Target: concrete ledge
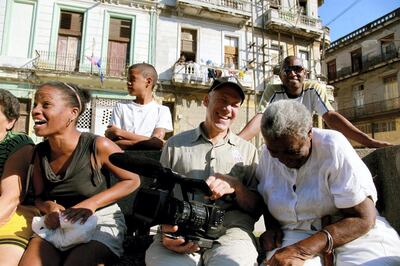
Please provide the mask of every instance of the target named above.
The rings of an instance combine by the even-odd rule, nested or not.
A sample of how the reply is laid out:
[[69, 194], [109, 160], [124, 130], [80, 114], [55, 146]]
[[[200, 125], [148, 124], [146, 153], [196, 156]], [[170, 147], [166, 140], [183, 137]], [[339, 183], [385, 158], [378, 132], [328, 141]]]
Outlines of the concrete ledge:
[[399, 199], [400, 189], [400, 145], [391, 147], [378, 149], [374, 150], [363, 157], [363, 160], [371, 171], [376, 186], [378, 191], [378, 198], [377, 207], [381, 214], [381, 215], [385, 217], [396, 230], [398, 232], [400, 232], [400, 204], [396, 201]]

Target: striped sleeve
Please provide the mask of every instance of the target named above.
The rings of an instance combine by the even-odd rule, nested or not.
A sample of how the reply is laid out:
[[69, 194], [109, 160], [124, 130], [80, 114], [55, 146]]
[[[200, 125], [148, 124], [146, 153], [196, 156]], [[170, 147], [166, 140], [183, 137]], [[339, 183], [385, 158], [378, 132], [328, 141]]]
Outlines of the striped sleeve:
[[305, 91], [309, 90], [314, 92], [315, 93], [313, 102], [314, 110], [321, 116], [324, 114], [329, 111], [333, 111], [334, 109], [329, 101], [327, 93], [326, 86], [325, 85], [315, 81], [306, 81], [304, 84], [304, 89]]
[[276, 92], [281, 91], [282, 84], [271, 84], [267, 86], [267, 87], [264, 91], [261, 98], [257, 111], [257, 113], [264, 113], [267, 107], [270, 102], [271, 98], [275, 95]]
[[9, 132], [8, 132], [5, 139], [0, 143], [0, 176], [2, 175], [3, 171], [4, 165], [8, 157], [10, 156], [20, 148], [25, 145], [34, 145], [34, 144], [30, 137], [24, 134]]

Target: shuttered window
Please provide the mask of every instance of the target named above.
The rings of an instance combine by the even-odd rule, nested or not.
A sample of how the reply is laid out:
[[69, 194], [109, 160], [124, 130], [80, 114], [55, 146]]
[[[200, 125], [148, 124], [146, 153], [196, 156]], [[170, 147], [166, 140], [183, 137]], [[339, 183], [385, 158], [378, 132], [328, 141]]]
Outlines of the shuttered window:
[[79, 71], [80, 58], [81, 42], [82, 34], [83, 14], [81, 13], [69, 11], [61, 11], [57, 45], [56, 64], [56, 69], [66, 71]]
[[238, 69], [238, 39], [237, 37], [225, 36], [224, 43], [224, 62], [225, 66], [231, 68]]
[[329, 80], [333, 80], [336, 79], [337, 75], [336, 68], [336, 61], [335, 59], [330, 61], [327, 64], [328, 74], [328, 78]]
[[186, 61], [191, 61], [195, 62], [196, 61], [197, 41], [197, 31], [192, 29], [188, 29], [182, 28], [181, 31], [181, 55], [182, 53], [186, 56]]
[[108, 45], [107, 68], [107, 74], [111, 76], [125, 76], [126, 67], [129, 63], [130, 53], [131, 29], [132, 25], [131, 20], [115, 18], [110, 18], [109, 36]]
[[82, 30], [83, 14], [81, 13], [72, 12], [68, 11], [61, 11], [60, 22], [59, 34], [63, 35], [74, 36], [82, 36]]

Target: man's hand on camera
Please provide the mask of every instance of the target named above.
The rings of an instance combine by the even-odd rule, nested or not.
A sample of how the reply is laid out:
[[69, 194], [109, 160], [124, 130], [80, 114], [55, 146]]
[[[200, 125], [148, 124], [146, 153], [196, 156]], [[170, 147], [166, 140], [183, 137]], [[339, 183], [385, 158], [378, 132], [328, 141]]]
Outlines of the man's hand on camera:
[[178, 229], [178, 225], [167, 225], [163, 224], [165, 225], [161, 225], [162, 239], [162, 244], [168, 249], [178, 253], [187, 254], [193, 253], [199, 251], [200, 249], [197, 244], [196, 244], [192, 242], [186, 242], [184, 238], [182, 237], [176, 237], [172, 234], [170, 233], [176, 233]]
[[224, 175], [217, 173], [213, 176], [209, 176], [206, 182], [210, 188], [212, 192], [212, 194], [210, 198], [212, 200], [216, 200], [225, 195], [226, 194], [230, 194], [234, 193], [238, 182], [238, 180], [228, 175]]

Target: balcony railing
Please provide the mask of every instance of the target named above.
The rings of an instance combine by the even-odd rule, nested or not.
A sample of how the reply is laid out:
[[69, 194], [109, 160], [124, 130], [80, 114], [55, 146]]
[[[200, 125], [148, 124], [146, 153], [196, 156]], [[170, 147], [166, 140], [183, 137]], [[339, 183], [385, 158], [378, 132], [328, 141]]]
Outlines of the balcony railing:
[[321, 20], [317, 18], [312, 17], [284, 10], [270, 9], [266, 12], [267, 24], [273, 22], [278, 22], [284, 25], [286, 24], [291, 27], [295, 26], [297, 27], [315, 31], [322, 32], [322, 27]]
[[105, 76], [112, 77], [122, 77], [126, 76], [127, 65], [126, 58], [110, 58], [98, 59], [94, 61], [90, 58], [86, 58], [83, 60], [81, 60], [79, 55], [73, 54], [61, 54], [54, 52], [42, 51], [38, 51], [39, 57], [36, 63], [36, 69], [51, 70], [65, 72], [93, 73], [98, 74], [100, 70]]
[[189, 4], [193, 6], [200, 6], [209, 7], [220, 8], [224, 10], [228, 9], [247, 13], [251, 13], [251, 3], [250, 1], [242, 0], [177, 0], [177, 3], [184, 3]]
[[357, 70], [353, 71], [351, 67], [345, 67], [338, 70], [336, 74], [336, 77], [328, 79], [330, 83], [338, 79], [343, 78], [357, 72], [361, 72], [369, 70], [371, 68], [394, 59], [400, 59], [399, 53], [397, 50], [393, 49], [383, 53], [381, 53], [374, 55], [363, 56], [362, 61], [361, 68]]
[[362, 61], [362, 69], [367, 69], [371, 67], [386, 61], [397, 58], [398, 57], [398, 53], [395, 48], [386, 52], [371, 56], [363, 56]]
[[173, 70], [173, 74], [172, 81], [175, 83], [179, 83], [197, 86], [209, 86], [213, 79], [214, 78], [222, 77], [227, 76], [235, 76], [244, 87], [253, 88], [253, 76], [252, 71], [246, 70], [248, 71], [228, 68], [216, 67], [208, 65], [202, 65], [195, 63], [185, 63], [183, 64], [175, 64]]
[[398, 98], [394, 98], [382, 101], [370, 103], [355, 107], [343, 109], [339, 109], [338, 112], [350, 120], [353, 120], [365, 117], [373, 116], [397, 111], [400, 112], [400, 97], [396, 97]]

